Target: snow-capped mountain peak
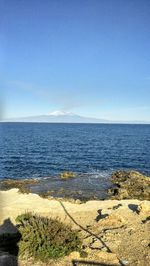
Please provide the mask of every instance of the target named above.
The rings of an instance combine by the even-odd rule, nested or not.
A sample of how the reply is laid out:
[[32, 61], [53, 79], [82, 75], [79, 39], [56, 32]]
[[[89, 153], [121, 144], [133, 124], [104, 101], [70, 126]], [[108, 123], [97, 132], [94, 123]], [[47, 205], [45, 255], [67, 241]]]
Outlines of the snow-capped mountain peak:
[[49, 114], [49, 115], [54, 116], [70, 116], [75, 115], [71, 112], [63, 111], [59, 110], [61, 111], [57, 110], [59, 111], [54, 111], [50, 113]]
[[102, 123], [106, 122], [105, 120], [101, 119], [92, 118], [81, 116], [77, 114], [75, 114], [71, 112], [61, 110], [59, 111], [54, 111], [46, 115], [32, 116], [28, 117], [14, 118], [5, 120], [5, 122], [27, 122], [50, 123]]

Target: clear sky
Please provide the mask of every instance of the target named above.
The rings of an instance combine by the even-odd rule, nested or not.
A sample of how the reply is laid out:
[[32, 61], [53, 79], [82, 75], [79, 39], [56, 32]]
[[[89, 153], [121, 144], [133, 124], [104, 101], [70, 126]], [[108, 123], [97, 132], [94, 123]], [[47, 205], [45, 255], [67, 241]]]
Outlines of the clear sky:
[[4, 117], [17, 117], [33, 115], [47, 114], [56, 110], [64, 110], [73, 112], [81, 115], [102, 118], [124, 120], [143, 120], [150, 121], [150, 0], [115, 0], [0, 0], [0, 79], [1, 89], [0, 102], [1, 106], [0, 111]]

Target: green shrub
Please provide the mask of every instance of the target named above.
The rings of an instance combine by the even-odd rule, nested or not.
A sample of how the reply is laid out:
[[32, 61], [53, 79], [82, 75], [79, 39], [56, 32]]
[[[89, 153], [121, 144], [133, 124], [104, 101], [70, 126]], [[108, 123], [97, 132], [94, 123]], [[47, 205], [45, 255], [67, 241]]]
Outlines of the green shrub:
[[51, 258], [58, 258], [69, 254], [73, 251], [81, 251], [81, 241], [79, 237], [78, 232], [74, 230], [72, 230], [70, 226], [64, 224], [56, 219], [50, 219], [31, 214], [32, 213], [26, 213], [17, 217], [16, 221], [19, 223], [18, 228], [22, 236], [21, 240], [19, 243], [19, 252], [22, 257], [26, 256], [29, 257], [34, 257], [34, 258], [42, 261], [46, 261]]

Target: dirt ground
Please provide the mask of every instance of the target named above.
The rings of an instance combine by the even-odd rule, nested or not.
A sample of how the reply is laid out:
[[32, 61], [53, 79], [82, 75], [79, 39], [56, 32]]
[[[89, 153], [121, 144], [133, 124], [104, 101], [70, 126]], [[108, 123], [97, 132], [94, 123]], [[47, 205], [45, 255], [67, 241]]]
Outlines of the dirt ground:
[[[12, 189], [8, 191], [0, 191], [0, 235], [5, 231], [13, 231], [12, 227], [15, 226], [15, 218], [20, 214], [26, 211], [31, 211], [47, 217], [59, 217], [64, 222], [71, 224], [75, 228], [79, 230], [83, 241], [84, 250], [88, 253], [86, 258], [82, 258], [78, 252], [73, 252], [69, 256], [57, 261], [50, 261], [46, 264], [39, 262], [33, 262], [33, 259], [21, 261], [17, 258], [18, 261], [11, 265], [28, 266], [44, 266], [49, 265], [53, 266], [98, 265], [113, 265], [150, 266], [150, 201], [128, 200], [116, 200], [94, 201], [90, 201], [81, 204], [80, 202], [74, 203], [58, 200], [50, 199], [44, 199], [35, 194], [22, 194], [18, 193], [18, 189]], [[2, 266], [2, 261], [9, 255], [5, 254], [1, 254], [0, 258]], [[11, 226], [4, 226], [5, 222], [10, 220]], [[12, 260], [15, 259], [11, 257]]]

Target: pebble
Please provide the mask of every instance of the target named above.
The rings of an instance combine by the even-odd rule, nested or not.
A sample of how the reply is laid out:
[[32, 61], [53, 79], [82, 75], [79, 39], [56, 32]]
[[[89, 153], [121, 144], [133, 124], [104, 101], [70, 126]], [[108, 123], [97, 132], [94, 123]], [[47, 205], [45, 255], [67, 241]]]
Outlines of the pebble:
[[129, 261], [125, 260], [121, 260], [121, 263], [124, 265], [128, 265], [129, 263]]

